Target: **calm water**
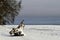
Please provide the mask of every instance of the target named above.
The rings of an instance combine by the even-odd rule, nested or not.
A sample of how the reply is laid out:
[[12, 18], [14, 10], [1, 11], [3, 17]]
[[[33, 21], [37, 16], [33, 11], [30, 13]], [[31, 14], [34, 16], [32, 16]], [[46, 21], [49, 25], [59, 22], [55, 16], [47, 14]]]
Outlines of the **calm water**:
[[[33, 25], [37, 24], [35, 25], [43, 24], [50, 25], [48, 24], [53, 25], [60, 25], [60, 18], [47, 18], [43, 17], [45, 18], [41, 18], [37, 17], [39, 18], [24, 18], [25, 22], [25, 24], [35, 24]], [[22, 19], [23, 18], [16, 20], [15, 24], [19, 24]]]
[[22, 0], [22, 4], [21, 5], [22, 7], [19, 15], [17, 16], [16, 16], [14, 24], [19, 24], [21, 21], [22, 20], [24, 19], [25, 21], [24, 20], [25, 24], [54, 24], [52, 25], [56, 24], [60, 24], [60, 5], [59, 7], [60, 3], [59, 1], [49, 0], [51, 1], [47, 0]]

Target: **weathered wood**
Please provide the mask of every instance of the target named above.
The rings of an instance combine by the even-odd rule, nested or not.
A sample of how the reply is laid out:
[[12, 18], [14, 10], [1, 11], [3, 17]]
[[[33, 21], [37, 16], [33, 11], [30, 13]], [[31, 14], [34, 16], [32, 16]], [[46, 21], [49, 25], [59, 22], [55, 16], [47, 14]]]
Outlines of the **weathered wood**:
[[24, 20], [22, 20], [20, 24], [17, 28], [12, 28], [12, 29], [9, 33], [10, 35], [14, 34], [14, 36], [24, 36], [23, 30], [24, 30], [25, 25], [24, 24]]

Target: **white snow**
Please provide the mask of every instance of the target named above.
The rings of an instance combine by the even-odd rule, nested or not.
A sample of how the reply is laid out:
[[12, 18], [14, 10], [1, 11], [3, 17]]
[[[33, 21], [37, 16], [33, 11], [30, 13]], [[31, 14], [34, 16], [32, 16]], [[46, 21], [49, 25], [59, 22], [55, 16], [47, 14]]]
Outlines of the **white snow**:
[[2, 25], [4, 26], [0, 25], [0, 40], [60, 40], [60, 25], [26, 25], [24, 31], [24, 33], [27, 35], [23, 36], [10, 36], [9, 34], [9, 30], [10, 32], [11, 28], [19, 26], [17, 25]]

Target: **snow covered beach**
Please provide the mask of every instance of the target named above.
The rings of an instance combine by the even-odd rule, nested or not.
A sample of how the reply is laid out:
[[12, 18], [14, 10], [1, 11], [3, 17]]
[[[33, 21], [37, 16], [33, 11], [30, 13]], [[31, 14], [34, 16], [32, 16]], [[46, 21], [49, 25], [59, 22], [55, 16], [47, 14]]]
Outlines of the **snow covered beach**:
[[0, 25], [0, 40], [60, 40], [60, 25], [26, 25], [24, 30], [25, 36], [10, 36], [9, 34], [9, 30], [10, 32], [11, 28], [19, 26], [17, 25], [2, 25], [4, 26]]

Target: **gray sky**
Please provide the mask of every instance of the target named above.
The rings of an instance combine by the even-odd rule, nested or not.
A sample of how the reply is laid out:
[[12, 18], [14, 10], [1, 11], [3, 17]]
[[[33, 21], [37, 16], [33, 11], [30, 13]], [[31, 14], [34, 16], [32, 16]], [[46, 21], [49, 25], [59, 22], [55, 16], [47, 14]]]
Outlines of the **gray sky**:
[[60, 0], [22, 0], [22, 7], [21, 14], [24, 14], [22, 15], [30, 17], [35, 16], [53, 16], [57, 17], [60, 16]]

